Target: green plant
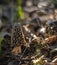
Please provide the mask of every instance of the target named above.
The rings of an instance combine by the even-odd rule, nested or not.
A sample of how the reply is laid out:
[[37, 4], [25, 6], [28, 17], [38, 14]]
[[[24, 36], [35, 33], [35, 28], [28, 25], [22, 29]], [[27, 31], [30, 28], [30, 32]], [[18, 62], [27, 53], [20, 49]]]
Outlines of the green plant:
[[22, 4], [22, 0], [18, 0], [18, 15], [20, 19], [23, 19], [24, 15], [23, 9], [21, 5]]

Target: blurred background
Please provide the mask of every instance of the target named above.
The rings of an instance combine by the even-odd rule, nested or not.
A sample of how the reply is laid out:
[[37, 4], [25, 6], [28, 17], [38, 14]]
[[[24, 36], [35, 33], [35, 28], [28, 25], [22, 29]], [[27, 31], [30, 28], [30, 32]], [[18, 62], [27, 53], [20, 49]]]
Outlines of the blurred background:
[[[14, 64], [9, 64], [11, 62], [13, 56], [12, 57], [10, 57], [11, 55], [10, 54], [12, 54], [12, 52], [11, 52], [13, 49], [10, 47], [11, 44], [10, 43], [12, 42], [10, 40], [11, 40], [12, 28], [14, 31], [13, 32], [15, 32], [16, 33], [16, 36], [15, 37], [13, 37], [13, 39], [17, 39], [18, 38], [20, 39], [16, 41], [17, 44], [17, 41], [18, 41], [18, 45], [20, 41], [19, 41], [21, 39], [22, 42], [22, 39], [24, 40], [21, 35], [20, 35], [21, 37], [19, 38], [19, 36], [17, 35], [20, 34], [20, 31], [19, 30], [21, 29], [21, 27], [23, 27], [23, 29], [22, 30], [24, 30], [23, 34], [24, 33], [24, 36], [28, 39], [25, 40], [26, 41], [28, 40], [28, 43], [40, 43], [39, 40], [37, 39], [37, 41], [35, 42], [35, 38], [38, 38], [39, 37], [40, 40], [41, 40], [41, 43], [42, 43], [42, 41], [44, 41], [45, 40], [46, 43], [47, 37], [49, 37], [50, 35], [51, 39], [52, 39], [52, 42], [51, 43], [53, 43], [54, 40], [53, 39], [52, 37], [56, 37], [55, 39], [57, 39], [56, 35], [57, 36], [57, 0], [0, 0], [0, 52], [1, 52], [1, 47], [2, 47], [3, 51], [2, 51], [2, 58], [0, 59], [1, 62], [2, 62], [2, 63], [1, 63], [2, 65], [14, 65]], [[56, 47], [56, 50], [55, 51], [57, 51], [57, 44], [55, 44], [55, 46], [52, 46], [52, 45], [47, 45], [47, 46], [44, 46], [45, 48], [44, 49], [46, 49], [45, 52], [43, 54], [46, 52], [49, 57], [47, 57], [47, 58], [50, 58], [52, 60], [53, 57], [52, 54], [49, 53], [50, 52], [50, 47], [53, 50]], [[19, 25], [19, 28], [18, 29], [16, 28], [17, 29], [17, 32], [15, 31], [15, 29], [13, 28], [15, 23], [17, 23], [18, 25], [15, 26], [18, 27], [18, 25]], [[28, 55], [30, 55], [28, 52], [31, 52], [31, 47], [33, 47], [33, 44], [32, 45], [30, 48], [28, 47], [28, 49], [30, 49], [30, 51], [28, 50], [28, 52], [27, 51]], [[18, 23], [21, 23], [22, 26], [20, 27], [20, 24], [18, 24]], [[15, 62], [17, 57], [14, 56], [15, 57]], [[15, 48], [17, 46], [15, 45], [15, 47], [12, 47]], [[7, 58], [4, 59], [4, 57], [7, 57]], [[39, 48], [36, 49], [40, 50]], [[52, 35], [55, 35], [55, 36], [52, 36]], [[10, 52], [9, 55], [8, 52]], [[17, 52], [17, 55], [18, 55], [18, 52]], [[2, 63], [5, 63], [5, 64], [2, 64]], [[50, 42], [48, 41], [47, 43]], [[19, 60], [17, 59], [18, 62]], [[15, 34], [13, 34], [14, 36]], [[48, 48], [46, 49], [46, 47]], [[49, 56], [49, 54], [51, 55]], [[19, 65], [18, 63], [17, 65]], [[29, 65], [28, 63], [27, 65]], [[15, 40], [12, 40], [15, 41]], [[39, 47], [39, 44], [38, 44]], [[22, 32], [21, 33], [22, 34]], [[18, 37], [16, 38], [16, 37]], [[32, 39], [30, 40], [30, 39]], [[42, 46], [40, 45], [40, 46]], [[17, 49], [19, 49], [17, 48]], [[34, 51], [32, 50], [32, 51]], [[47, 50], [47, 52], [46, 51]], [[3, 54], [5, 54], [3, 55]], [[55, 57], [55, 55], [54, 56]], [[9, 56], [7, 57], [7, 56]], [[19, 56], [19, 57], [21, 57]], [[1, 60], [1, 59], [3, 59]], [[5, 59], [7, 59], [5, 60]], [[45, 61], [46, 62], [46, 60]], [[14, 62], [12, 61], [12, 62]], [[50, 65], [48, 64], [48, 65]], [[18, 32], [19, 32], [19, 33]], [[17, 33], [18, 33], [18, 34]], [[22, 38], [22, 39], [21, 38]], [[32, 38], [33, 38], [33, 39]], [[2, 42], [2, 43], [1, 43]], [[44, 42], [43, 42], [44, 43]], [[14, 44], [13, 44], [14, 45]], [[16, 51], [16, 50], [15, 50]], [[6, 51], [6, 52], [5, 52]], [[22, 52], [23, 53], [23, 52]], [[34, 53], [34, 52], [33, 52]], [[38, 52], [37, 52], [38, 53]], [[20, 54], [21, 55], [21, 54]], [[41, 55], [41, 54], [40, 54]], [[56, 55], [57, 56], [57, 55]], [[8, 57], [9, 57], [9, 58]], [[46, 58], [46, 57], [45, 57]], [[8, 61], [7, 61], [8, 60]], [[47, 60], [48, 61], [48, 60]], [[3, 62], [2, 61], [3, 61]], [[7, 64], [8, 63], [8, 64]], [[44, 64], [45, 65], [45, 64]], [[57, 65], [57, 64], [56, 65]]]
[[[0, 0], [0, 38], [3, 38], [3, 36], [5, 33], [7, 29], [7, 28], [10, 29], [13, 26], [14, 23], [21, 22], [22, 24], [28, 23], [29, 21], [31, 21], [33, 18], [37, 18], [37, 17], [40, 18], [40, 20], [45, 21], [49, 19], [50, 20], [51, 19], [51, 20], [57, 20], [57, 0]], [[43, 13], [41, 14], [41, 13]], [[42, 15], [42, 14], [44, 14]]]

